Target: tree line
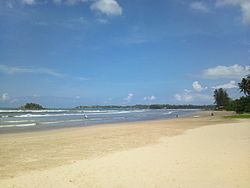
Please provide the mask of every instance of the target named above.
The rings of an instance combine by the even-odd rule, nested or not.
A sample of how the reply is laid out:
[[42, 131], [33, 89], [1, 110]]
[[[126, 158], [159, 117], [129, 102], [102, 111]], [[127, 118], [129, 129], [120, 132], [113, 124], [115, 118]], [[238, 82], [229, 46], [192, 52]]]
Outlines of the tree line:
[[241, 82], [237, 84], [241, 93], [242, 93], [246, 96], [243, 96], [238, 99], [232, 100], [229, 96], [226, 90], [222, 88], [216, 89], [214, 92], [214, 96], [216, 107], [216, 109], [223, 109], [231, 111], [234, 111], [238, 113], [250, 112], [250, 74], [243, 78], [242, 78]]
[[160, 104], [142, 105], [138, 104], [138, 105], [118, 106], [120, 105], [108, 105], [104, 106], [100, 105], [92, 106], [81, 106], [75, 107], [78, 109], [214, 109], [215, 106], [213, 105], [190, 105], [192, 104], [184, 105], [176, 105], [164, 104]]
[[21, 106], [21, 109], [26, 110], [40, 110], [44, 109], [41, 105], [34, 103], [26, 103], [25, 105]]

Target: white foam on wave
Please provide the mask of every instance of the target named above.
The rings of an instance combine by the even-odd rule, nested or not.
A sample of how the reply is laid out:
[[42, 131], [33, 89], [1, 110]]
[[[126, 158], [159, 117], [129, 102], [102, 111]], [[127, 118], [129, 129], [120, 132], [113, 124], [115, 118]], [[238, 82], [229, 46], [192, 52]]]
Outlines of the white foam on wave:
[[11, 120], [7, 121], [2, 121], [5, 123], [20, 123], [27, 122], [25, 123], [34, 122], [32, 120]]
[[77, 112], [84, 113], [102, 113], [115, 111], [117, 110], [77, 110]]
[[85, 113], [89, 115], [107, 115], [118, 114], [135, 113], [145, 112], [145, 110], [137, 110], [125, 111], [121, 111], [112, 110], [108, 111], [95, 111], [93, 114], [93, 111], [79, 111], [82, 113], [68, 113], [52, 114], [54, 113], [50, 114], [31, 114], [31, 113], [19, 115], [13, 116], [19, 118], [38, 117], [48, 117], [65, 116], [83, 116]]
[[7, 110], [3, 109], [5, 110], [1, 109], [0, 112], [1, 113], [6, 113], [19, 112], [23, 112], [23, 110]]
[[74, 114], [71, 113], [71, 114], [62, 113], [64, 114], [26, 114], [13, 116], [16, 117], [20, 118], [24, 117], [22, 118], [29, 117], [48, 117], [52, 116], [50, 117], [61, 116], [80, 116], [85, 114], [76, 113]]
[[46, 115], [44, 114], [45, 115], [41, 114], [24, 114], [22, 115], [17, 115], [13, 117], [17, 117], [20, 118], [23, 117], [41, 117]]
[[176, 111], [169, 111], [171, 112], [163, 113], [165, 115], [169, 115], [175, 112]]
[[56, 110], [51, 109], [41, 110], [30, 110], [14, 109], [10, 110], [12, 109], [0, 109], [0, 113], [23, 113], [21, 112], [26, 113], [24, 112], [31, 113], [44, 113], [48, 112], [46, 113], [53, 112], [51, 113], [56, 112], [67, 112], [71, 110], [61, 110], [63, 109], [59, 110], [60, 109]]
[[90, 113], [91, 115], [106, 114], [110, 115], [115, 114], [121, 114], [134, 113], [138, 113], [147, 111], [145, 110], [131, 110], [129, 111], [113, 111], [109, 112], [111, 111], [104, 113]]
[[101, 112], [100, 113], [116, 111], [117, 110], [83, 110], [67, 109], [52, 109], [36, 110], [31, 110], [15, 109], [0, 109], [0, 113], [48, 113], [65, 112], [70, 112], [74, 111], [72, 112], [85, 113], [97, 113]]
[[35, 123], [30, 123], [28, 124], [16, 124], [4, 125], [0, 125], [0, 128], [4, 128], [15, 127], [23, 127], [34, 126], [37, 124]]
[[7, 115], [5, 115], [0, 117], [4, 118], [8, 118], [10, 116]]

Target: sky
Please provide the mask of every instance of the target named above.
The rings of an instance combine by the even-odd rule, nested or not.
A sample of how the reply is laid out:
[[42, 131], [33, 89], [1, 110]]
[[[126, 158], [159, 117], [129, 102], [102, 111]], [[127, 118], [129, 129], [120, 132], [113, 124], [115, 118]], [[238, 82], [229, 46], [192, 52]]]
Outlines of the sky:
[[125, 105], [162, 103], [175, 104], [213, 104], [213, 90], [221, 87], [226, 89], [232, 99], [242, 96], [236, 86], [243, 76], [249, 74], [250, 64], [250, 0], [139, 0], [0, 0], [0, 107], [18, 107], [27, 102], [34, 102], [39, 103], [46, 107], [74, 107], [80, 105]]

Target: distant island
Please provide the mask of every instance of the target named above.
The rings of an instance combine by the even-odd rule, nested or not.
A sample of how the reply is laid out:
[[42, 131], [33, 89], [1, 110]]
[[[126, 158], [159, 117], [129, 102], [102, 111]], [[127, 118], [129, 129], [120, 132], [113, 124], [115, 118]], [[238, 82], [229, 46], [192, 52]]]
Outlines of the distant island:
[[111, 105], [101, 106], [103, 105], [89, 106], [78, 106], [75, 108], [80, 109], [205, 109], [210, 110], [208, 109], [213, 109], [216, 107], [213, 105], [179, 105], [161, 104], [153, 104], [149, 105], [133, 105], [127, 106]]
[[21, 106], [21, 109], [26, 110], [40, 110], [44, 109], [41, 105], [34, 103], [26, 103], [25, 105]]

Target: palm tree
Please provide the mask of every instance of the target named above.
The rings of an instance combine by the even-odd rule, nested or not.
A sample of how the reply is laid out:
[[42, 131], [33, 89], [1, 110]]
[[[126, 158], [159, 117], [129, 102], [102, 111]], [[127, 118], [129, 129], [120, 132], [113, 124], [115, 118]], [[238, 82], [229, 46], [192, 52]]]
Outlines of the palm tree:
[[243, 92], [246, 96], [250, 96], [250, 73], [246, 78], [242, 78], [242, 79], [240, 83], [238, 83], [239, 89], [240, 87], [240, 92]]

